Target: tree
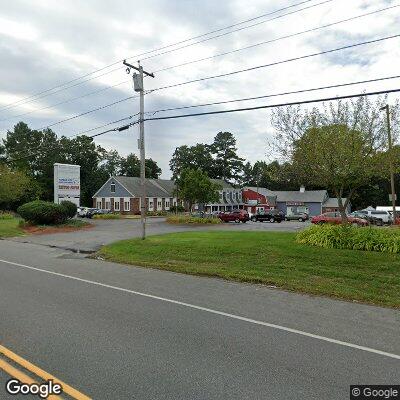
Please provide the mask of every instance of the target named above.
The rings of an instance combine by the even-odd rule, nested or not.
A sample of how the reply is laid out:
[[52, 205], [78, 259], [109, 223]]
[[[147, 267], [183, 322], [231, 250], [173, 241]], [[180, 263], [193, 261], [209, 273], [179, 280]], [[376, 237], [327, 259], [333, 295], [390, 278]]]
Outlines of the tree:
[[6, 166], [0, 164], [0, 208], [9, 208], [11, 203], [17, 202], [25, 193], [28, 190], [30, 181], [29, 177], [25, 173], [18, 171], [12, 170]]
[[191, 146], [184, 145], [176, 148], [173, 154], [172, 158], [170, 162], [170, 168], [172, 172], [172, 179], [176, 180], [184, 169], [200, 169], [205, 172], [206, 172], [209, 177], [214, 178], [214, 161], [211, 153], [210, 146], [206, 144], [202, 144], [198, 143], [198, 144]]
[[[140, 161], [135, 154], [131, 153], [125, 158], [121, 158], [120, 169], [120, 174], [124, 176], [140, 177]], [[150, 158], [145, 160], [145, 170], [146, 178], [158, 179], [161, 174], [162, 170], [158, 166], [156, 162]]]
[[204, 204], [212, 202], [217, 202], [219, 199], [219, 190], [221, 189], [220, 185], [213, 183], [205, 172], [199, 169], [184, 169], [177, 181], [177, 185], [179, 188], [179, 197], [186, 201], [189, 205], [190, 212], [194, 204]]
[[[276, 140], [276, 145], [282, 156], [292, 162], [299, 181], [321, 186], [333, 191], [338, 200], [339, 208], [343, 221], [347, 220], [345, 212], [348, 203], [353, 197], [357, 189], [369, 184], [372, 178], [386, 174], [389, 157], [386, 151], [386, 128], [380, 108], [386, 103], [386, 99], [379, 98], [374, 103], [366, 97], [362, 97], [354, 101], [330, 103], [324, 106], [322, 110], [315, 108], [310, 112], [302, 112], [299, 107], [278, 108], [273, 114], [272, 123], [277, 131]], [[392, 110], [392, 118], [398, 118], [399, 108], [397, 103]]]
[[244, 160], [237, 155], [236, 140], [230, 132], [220, 132], [215, 136], [213, 144], [210, 146], [212, 154], [215, 156], [214, 165], [215, 163], [215, 177], [228, 181], [240, 181], [240, 176], [243, 169], [243, 162]]
[[150, 158], [151, 159], [145, 159], [145, 173], [147, 178], [158, 179], [162, 172], [161, 168], [159, 168], [156, 162]]

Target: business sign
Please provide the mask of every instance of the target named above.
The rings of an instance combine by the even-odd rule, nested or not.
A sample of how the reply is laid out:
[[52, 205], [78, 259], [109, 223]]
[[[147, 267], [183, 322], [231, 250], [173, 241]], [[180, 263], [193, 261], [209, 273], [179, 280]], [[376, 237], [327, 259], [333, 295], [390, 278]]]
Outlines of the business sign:
[[80, 165], [63, 164], [55, 163], [54, 166], [54, 202], [59, 203], [65, 200], [71, 201], [79, 206], [80, 202]]
[[303, 206], [306, 204], [303, 202], [286, 202], [286, 205], [289, 206]]
[[247, 204], [251, 206], [257, 205], [258, 204], [258, 200], [248, 200]]

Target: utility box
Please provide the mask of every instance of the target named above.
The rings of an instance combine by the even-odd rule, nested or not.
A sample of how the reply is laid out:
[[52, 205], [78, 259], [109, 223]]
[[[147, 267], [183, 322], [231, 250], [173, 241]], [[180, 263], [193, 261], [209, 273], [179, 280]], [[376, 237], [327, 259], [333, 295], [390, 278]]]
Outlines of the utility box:
[[57, 163], [54, 166], [54, 203], [58, 204], [64, 201], [70, 201], [74, 203], [78, 206], [80, 206], [80, 165], [63, 164]]
[[134, 73], [133, 75], [133, 79], [134, 87], [135, 92], [139, 92], [143, 91], [143, 78], [141, 74]]

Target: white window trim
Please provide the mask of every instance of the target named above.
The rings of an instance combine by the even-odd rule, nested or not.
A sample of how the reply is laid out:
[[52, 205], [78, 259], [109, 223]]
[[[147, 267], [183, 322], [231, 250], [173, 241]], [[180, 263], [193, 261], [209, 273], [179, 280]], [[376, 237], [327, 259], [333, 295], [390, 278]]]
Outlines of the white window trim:
[[[114, 199], [114, 210], [116, 211], [120, 211], [120, 201], [119, 199], [117, 200]], [[118, 208], [117, 209], [116, 204], [118, 204]]]
[[[124, 199], [124, 211], [130, 211], [130, 200]], [[128, 205], [128, 207], [125, 206]]]

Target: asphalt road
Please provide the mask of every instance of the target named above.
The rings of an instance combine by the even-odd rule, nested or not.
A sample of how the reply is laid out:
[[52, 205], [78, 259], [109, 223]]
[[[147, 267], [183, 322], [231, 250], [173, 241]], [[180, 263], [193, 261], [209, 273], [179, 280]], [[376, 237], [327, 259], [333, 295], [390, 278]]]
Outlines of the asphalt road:
[[[136, 219], [122, 219], [120, 220], [90, 220], [94, 227], [87, 230], [47, 235], [33, 235], [12, 239], [18, 242], [33, 243], [65, 249], [71, 249], [77, 251], [90, 252], [98, 250], [103, 245], [119, 240], [128, 239], [134, 237], [140, 237], [141, 233], [141, 227], [140, 220]], [[256, 231], [262, 230], [273, 231], [297, 231], [309, 225], [309, 222], [285, 221], [281, 223], [257, 222], [250, 222], [243, 224], [228, 223], [216, 225], [193, 226], [185, 225], [172, 225], [166, 223], [164, 218], [148, 218], [147, 223], [147, 234], [152, 235], [174, 232], [190, 231], [197, 230], [228, 230], [241, 231], [245, 230]]]
[[[1, 344], [94, 399], [348, 399], [350, 384], [400, 384], [400, 311], [284, 292], [256, 285], [232, 283], [216, 279], [187, 276], [164, 271], [132, 267], [94, 260], [59, 249], [0, 240], [0, 322]], [[0, 390], [0, 398], [8, 398], [5, 393]]]

